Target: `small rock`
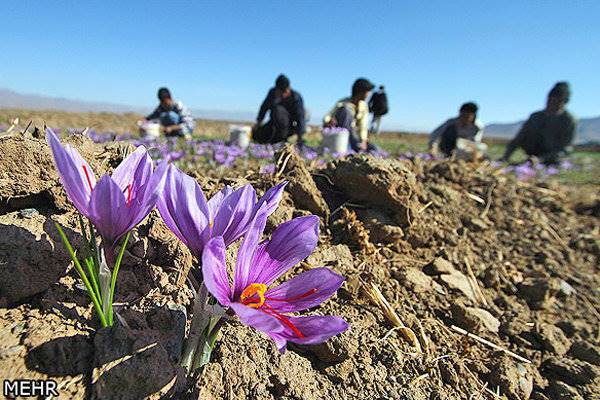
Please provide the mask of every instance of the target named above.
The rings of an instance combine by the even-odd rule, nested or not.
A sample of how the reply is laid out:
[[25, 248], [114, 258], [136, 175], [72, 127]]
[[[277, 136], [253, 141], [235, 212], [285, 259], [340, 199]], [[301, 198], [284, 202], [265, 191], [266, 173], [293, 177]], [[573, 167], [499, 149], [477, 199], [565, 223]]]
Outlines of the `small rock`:
[[483, 329], [496, 333], [499, 331], [500, 321], [487, 311], [481, 308], [469, 307], [455, 303], [451, 307], [451, 311], [455, 324], [471, 332], [477, 332]]
[[596, 378], [598, 374], [592, 365], [584, 361], [552, 356], [547, 359], [542, 365], [544, 376], [557, 379], [572, 385], [584, 385], [589, 383]]
[[523, 364], [517, 363], [507, 356], [502, 355], [490, 373], [490, 383], [492, 387], [500, 387], [500, 391], [504, 394], [511, 400], [526, 400], [530, 398], [533, 388], [533, 376]]
[[576, 293], [576, 291], [573, 287], [573, 286], [563, 280], [560, 280], [559, 285], [560, 285], [559, 292], [560, 295], [567, 297], [575, 293]]
[[573, 343], [569, 351], [569, 355], [580, 360], [588, 362], [595, 365], [600, 366], [600, 348], [588, 342], [584, 341], [580, 341]]
[[526, 300], [530, 307], [534, 309], [544, 309], [549, 307], [554, 301], [554, 297], [560, 289], [560, 285], [556, 279], [548, 278], [528, 278], [519, 284], [518, 292], [518, 296]]
[[417, 268], [411, 267], [396, 271], [393, 274], [394, 278], [415, 292], [420, 293], [429, 291], [433, 289], [433, 285], [437, 283], [430, 277]]
[[315, 345], [299, 345], [297, 346], [312, 353], [321, 361], [327, 363], [339, 363], [349, 358], [351, 354], [355, 353], [358, 343], [350, 338], [346, 337], [338, 337], [336, 336], [321, 344]]
[[423, 268], [423, 272], [429, 275], [435, 275], [450, 274], [457, 271], [456, 270], [453, 265], [448, 261], [442, 257], [438, 257], [431, 263], [427, 265]]
[[542, 323], [537, 327], [536, 336], [545, 349], [554, 353], [560, 356], [566, 354], [572, 344], [560, 328], [550, 324]]
[[39, 214], [38, 210], [34, 208], [27, 208], [19, 210], [19, 212], [20, 216], [24, 218], [31, 218]]
[[546, 390], [547, 394], [554, 400], [583, 400], [583, 397], [579, 395], [576, 389], [563, 382], [559, 381], [552, 381]]
[[453, 273], [449, 274], [440, 275], [439, 279], [449, 288], [452, 289], [457, 290], [461, 292], [472, 301], [475, 302], [477, 298], [466, 275], [459, 271], [455, 270]]
[[470, 229], [475, 232], [480, 232], [485, 230], [488, 229], [488, 225], [482, 220], [478, 218], [471, 218], [465, 217], [462, 221], [464, 225]]

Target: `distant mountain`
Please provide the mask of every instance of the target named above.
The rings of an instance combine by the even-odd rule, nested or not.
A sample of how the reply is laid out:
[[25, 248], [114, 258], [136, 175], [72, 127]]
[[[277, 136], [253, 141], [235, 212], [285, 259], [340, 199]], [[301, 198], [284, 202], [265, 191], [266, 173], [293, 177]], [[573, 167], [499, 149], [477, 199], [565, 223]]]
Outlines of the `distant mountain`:
[[[600, 143], [600, 115], [599, 117], [585, 118], [578, 119], [577, 129], [575, 143]], [[488, 136], [504, 138], [512, 138], [517, 134], [524, 121], [512, 123], [498, 123], [490, 124], [485, 126], [485, 135]]]
[[[143, 107], [126, 105], [115, 103], [86, 101], [32, 94], [24, 94], [16, 92], [12, 90], [0, 88], [0, 108], [28, 109], [33, 110], [58, 110], [76, 112], [104, 112], [123, 113], [130, 112], [145, 115], [152, 111], [152, 107]], [[200, 118], [231, 121], [252, 121], [256, 118], [254, 112], [238, 111], [230, 111], [195, 109], [190, 109], [195, 118]]]

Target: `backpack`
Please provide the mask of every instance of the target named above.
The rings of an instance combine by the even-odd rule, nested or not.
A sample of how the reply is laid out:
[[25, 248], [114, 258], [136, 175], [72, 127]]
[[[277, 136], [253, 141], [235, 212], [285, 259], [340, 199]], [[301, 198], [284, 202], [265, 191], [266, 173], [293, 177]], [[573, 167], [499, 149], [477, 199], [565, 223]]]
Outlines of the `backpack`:
[[388, 113], [388, 103], [387, 96], [385, 92], [381, 93], [378, 92], [373, 94], [371, 101], [371, 111], [374, 115], [379, 116], [384, 115]]

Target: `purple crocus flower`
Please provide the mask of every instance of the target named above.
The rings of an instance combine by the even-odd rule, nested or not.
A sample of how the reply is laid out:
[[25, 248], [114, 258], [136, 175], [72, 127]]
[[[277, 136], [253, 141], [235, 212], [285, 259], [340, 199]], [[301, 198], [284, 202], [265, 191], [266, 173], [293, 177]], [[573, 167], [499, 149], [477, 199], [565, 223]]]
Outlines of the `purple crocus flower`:
[[211, 237], [222, 236], [227, 245], [231, 244], [244, 235], [260, 207], [264, 204], [268, 216], [277, 208], [285, 186], [288, 182], [283, 182], [267, 191], [257, 204], [255, 189], [249, 184], [235, 190], [227, 186], [207, 201], [197, 181], [181, 171], [173, 165], [168, 165], [165, 186], [158, 202], [158, 208], [162, 218], [171, 231], [199, 258], [202, 253], [204, 246]]
[[162, 188], [166, 171], [166, 164], [161, 163], [153, 173], [153, 163], [145, 148], [140, 146], [121, 163], [113, 172], [112, 176], [105, 175], [97, 182], [94, 174], [88, 163], [83, 159], [76, 149], [69, 145], [62, 146], [57, 136], [52, 130], [47, 129], [46, 138], [51, 148], [58, 173], [61, 181], [69, 198], [80, 213], [90, 219], [102, 237], [107, 256], [111, 262], [114, 248], [118, 240], [146, 217], [155, 206]]
[[239, 249], [234, 273], [233, 288], [229, 282], [226, 263], [225, 243], [222, 237], [215, 237], [209, 241], [205, 248], [202, 260], [204, 282], [209, 292], [218, 300], [220, 304], [233, 310], [243, 323], [263, 332], [272, 338], [281, 352], [285, 351], [287, 341], [302, 344], [318, 344], [346, 330], [349, 326], [343, 318], [335, 316], [290, 316], [285, 314], [301, 311], [317, 306], [333, 295], [344, 281], [343, 277], [326, 268], [317, 268], [304, 272], [297, 276], [274, 287], [268, 288], [293, 266], [311, 254], [317, 244], [319, 220], [316, 216], [299, 217], [282, 224], [274, 231], [270, 240], [258, 243], [266, 222], [264, 206], [257, 214]]
[[275, 173], [275, 166], [272, 162], [261, 167], [260, 172], [262, 174], [266, 174], [271, 175]]

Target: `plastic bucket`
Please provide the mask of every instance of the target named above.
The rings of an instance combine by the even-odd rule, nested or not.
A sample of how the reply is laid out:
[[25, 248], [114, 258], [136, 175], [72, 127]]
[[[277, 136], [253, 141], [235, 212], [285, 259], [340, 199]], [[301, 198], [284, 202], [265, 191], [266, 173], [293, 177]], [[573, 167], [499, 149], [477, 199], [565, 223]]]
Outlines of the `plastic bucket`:
[[331, 129], [325, 127], [322, 132], [323, 137], [321, 145], [321, 149], [323, 152], [326, 148], [329, 152], [336, 153], [345, 153], [348, 151], [349, 141], [349, 134], [348, 130], [344, 129], [335, 128]]
[[458, 138], [456, 144], [455, 156], [459, 159], [470, 160], [475, 160], [480, 158], [486, 154], [487, 150], [487, 146], [485, 143], [477, 142], [461, 138]]
[[252, 128], [250, 126], [242, 125], [229, 125], [230, 144], [235, 145], [243, 149], [245, 149], [249, 146], [251, 138], [251, 132]]
[[139, 125], [142, 136], [146, 138], [152, 138], [154, 139], [159, 137], [160, 135], [160, 124], [154, 122], [146, 121]]

